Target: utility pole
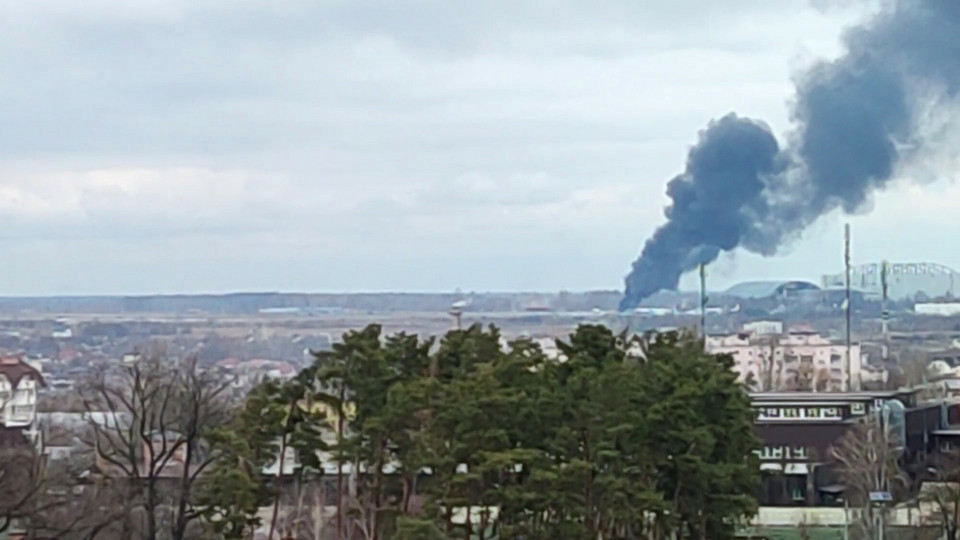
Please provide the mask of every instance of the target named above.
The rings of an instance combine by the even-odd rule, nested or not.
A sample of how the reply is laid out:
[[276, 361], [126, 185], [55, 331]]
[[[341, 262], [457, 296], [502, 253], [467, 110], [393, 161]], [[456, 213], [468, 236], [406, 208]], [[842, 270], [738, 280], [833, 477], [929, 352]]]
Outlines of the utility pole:
[[888, 325], [889, 313], [887, 309], [888, 293], [888, 262], [884, 260], [881, 264], [881, 284], [882, 292], [881, 311], [882, 309], [881, 318], [883, 343], [882, 356], [885, 366], [889, 356], [889, 336]]
[[846, 351], [846, 378], [847, 380], [846, 391], [852, 391], [852, 375], [851, 371], [852, 367], [851, 348], [851, 263], [850, 242], [851, 240], [850, 225], [848, 222], [845, 226], [845, 253], [844, 257], [845, 267], [845, 317]]
[[707, 299], [706, 286], [705, 265], [700, 263], [699, 268], [700, 292], [700, 325], [701, 335], [704, 342], [704, 347], [706, 347], [707, 334], [706, 327], [706, 307]]

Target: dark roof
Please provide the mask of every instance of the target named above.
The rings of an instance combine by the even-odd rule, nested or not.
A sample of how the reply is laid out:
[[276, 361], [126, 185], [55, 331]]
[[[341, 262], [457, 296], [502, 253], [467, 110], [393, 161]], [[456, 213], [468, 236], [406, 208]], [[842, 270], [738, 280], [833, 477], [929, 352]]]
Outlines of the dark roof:
[[820, 290], [818, 286], [812, 283], [804, 281], [753, 281], [736, 284], [723, 293], [726, 296], [751, 299], [764, 298], [780, 295], [790, 292], [805, 290]]
[[4, 375], [15, 390], [22, 379], [28, 376], [32, 378], [42, 386], [46, 385], [40, 372], [22, 359], [21, 357], [8, 357], [4, 358], [0, 358], [0, 374]]
[[752, 401], [757, 402], [798, 401], [808, 401], [812, 402], [823, 401], [859, 401], [873, 399], [893, 399], [912, 392], [908, 390], [881, 390], [879, 391], [839, 392], [803, 392], [797, 391], [775, 392], [751, 392], [749, 395]]

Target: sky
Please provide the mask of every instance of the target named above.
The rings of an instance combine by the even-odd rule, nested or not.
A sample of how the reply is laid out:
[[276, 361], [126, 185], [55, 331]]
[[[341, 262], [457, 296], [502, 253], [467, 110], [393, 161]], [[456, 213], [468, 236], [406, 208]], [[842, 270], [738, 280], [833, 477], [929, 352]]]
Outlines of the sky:
[[[218, 0], [0, 0], [0, 295], [135, 294], [253, 291], [538, 291], [618, 289], [647, 237], [663, 222], [664, 184], [684, 167], [686, 153], [708, 121], [730, 112], [765, 120], [778, 134], [788, 133], [793, 76], [807, 64], [839, 54], [842, 29], [868, 15], [875, 6], [854, 0], [672, 0], [573, 1], [491, 0], [480, 2], [361, 0], [280, 0], [249, 2]], [[853, 224], [853, 261], [935, 261], [960, 268], [960, 251], [950, 249], [959, 223], [955, 161], [936, 155], [908, 170], [860, 216], [827, 215], [774, 258], [738, 253], [726, 255], [710, 270], [711, 289], [753, 279], [809, 279], [841, 270], [843, 222]]]

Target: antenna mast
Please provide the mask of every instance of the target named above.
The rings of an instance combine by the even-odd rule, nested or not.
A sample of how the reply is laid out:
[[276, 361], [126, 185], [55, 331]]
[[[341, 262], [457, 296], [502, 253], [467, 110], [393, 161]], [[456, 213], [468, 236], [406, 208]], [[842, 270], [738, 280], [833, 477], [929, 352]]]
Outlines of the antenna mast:
[[882, 294], [881, 307], [882, 311], [881, 315], [882, 333], [884, 343], [882, 353], [882, 357], [885, 364], [889, 356], [889, 336], [888, 325], [889, 313], [887, 308], [888, 294], [888, 281], [889, 263], [884, 260], [881, 264], [881, 280]]
[[706, 346], [707, 333], [706, 330], [706, 309], [707, 297], [706, 288], [705, 265], [700, 263], [699, 268], [700, 290], [700, 327], [702, 339], [704, 340], [704, 346]]
[[850, 239], [851, 235], [849, 222], [845, 226], [845, 253], [844, 257], [845, 265], [845, 318], [846, 348], [846, 365], [847, 391], [851, 391], [852, 382], [851, 363], [852, 365], [851, 350], [851, 256]]

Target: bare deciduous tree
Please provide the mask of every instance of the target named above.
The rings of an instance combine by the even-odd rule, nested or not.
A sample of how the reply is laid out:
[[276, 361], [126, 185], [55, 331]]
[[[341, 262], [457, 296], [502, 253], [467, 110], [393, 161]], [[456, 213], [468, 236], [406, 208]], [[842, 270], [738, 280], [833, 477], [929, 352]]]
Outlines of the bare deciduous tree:
[[191, 525], [200, 515], [192, 505], [197, 479], [215, 459], [215, 453], [205, 443], [205, 432], [223, 422], [228, 411], [223, 394], [230, 384], [201, 369], [194, 358], [175, 363], [159, 351], [153, 351], [134, 364], [101, 373], [81, 391], [92, 435], [88, 441], [94, 452], [97, 467], [124, 495], [126, 520], [123, 526], [124, 537], [156, 540], [162, 531], [170, 531], [162, 536], [180, 540], [187, 537]]
[[279, 531], [284, 535], [303, 540], [328, 540], [334, 536], [334, 527], [333, 521], [336, 510], [336, 504], [329, 504], [335, 495], [323, 480], [319, 478], [303, 482], [298, 481], [294, 487], [293, 492], [284, 496], [283, 515], [280, 520]]
[[926, 482], [922, 485], [919, 498], [921, 503], [927, 505], [930, 511], [929, 516], [929, 523], [940, 528], [943, 538], [947, 540], [960, 540], [960, 452], [954, 450], [936, 455], [932, 461], [930, 470], [934, 473], [934, 481]]
[[36, 447], [22, 437], [19, 430], [0, 428], [6, 432], [3, 437], [4, 441], [0, 441], [0, 533], [9, 529], [14, 523], [29, 518], [37, 509], [37, 505], [41, 503], [42, 494], [45, 487], [42, 462], [42, 458], [36, 453]]
[[852, 508], [860, 508], [859, 519], [856, 523], [856, 532], [868, 538], [875, 538], [878, 528], [877, 519], [879, 515], [877, 510], [870, 500], [870, 494], [874, 492], [889, 492], [896, 498], [907, 487], [907, 480], [898, 463], [902, 445], [898, 435], [890, 429], [888, 422], [877, 415], [871, 415], [862, 419], [852, 426], [831, 449], [830, 453], [846, 489], [844, 495]]

